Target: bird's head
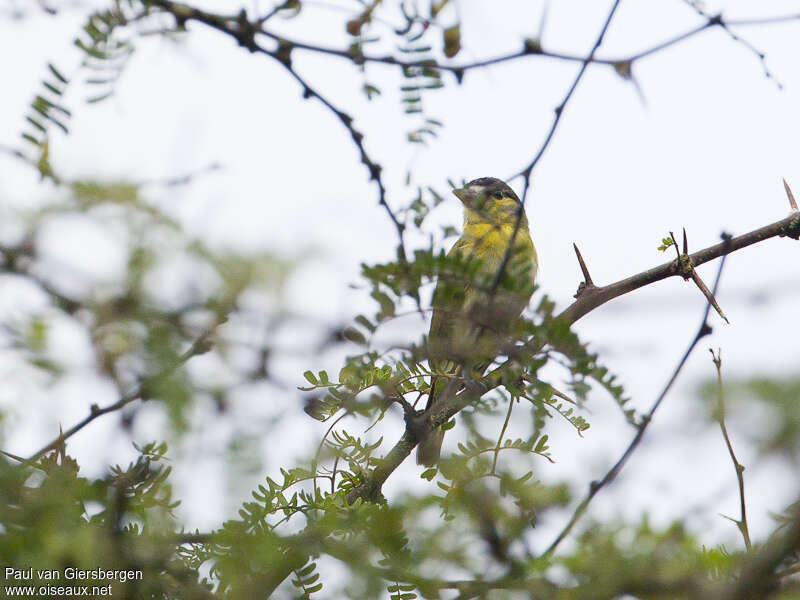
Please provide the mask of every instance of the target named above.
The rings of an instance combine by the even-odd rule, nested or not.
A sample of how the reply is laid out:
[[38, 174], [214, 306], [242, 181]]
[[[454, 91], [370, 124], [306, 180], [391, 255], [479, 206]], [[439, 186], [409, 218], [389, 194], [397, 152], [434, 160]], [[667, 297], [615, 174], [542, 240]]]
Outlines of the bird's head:
[[468, 222], [489, 222], [501, 224], [515, 221], [520, 217], [524, 218], [521, 201], [511, 187], [499, 179], [492, 177], [485, 177], [470, 181], [464, 187], [453, 190], [454, 195], [460, 199], [465, 208], [465, 217]]

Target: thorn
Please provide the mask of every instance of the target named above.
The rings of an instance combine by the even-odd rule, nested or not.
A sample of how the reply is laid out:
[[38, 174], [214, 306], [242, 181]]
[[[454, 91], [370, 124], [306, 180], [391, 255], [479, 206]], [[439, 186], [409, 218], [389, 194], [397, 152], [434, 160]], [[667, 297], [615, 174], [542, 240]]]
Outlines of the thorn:
[[684, 255], [688, 255], [688, 241], [685, 226], [683, 229], [683, 253]]
[[788, 184], [784, 177], [783, 181], [784, 187], [788, 197], [791, 209], [794, 213], [798, 211], [798, 205]]
[[730, 323], [714, 297], [695, 270], [693, 268], [691, 277], [708, 301], [714, 308], [723, 320], [728, 324]]
[[550, 389], [553, 395], [575, 406], [579, 406], [577, 402], [562, 392], [561, 392], [551, 385]]
[[594, 286], [593, 282], [587, 267], [581, 254], [576, 244], [572, 243], [581, 269], [583, 274], [586, 286]]
[[61, 459], [62, 465], [66, 454], [65, 438], [64, 437], [62, 425], [63, 424], [59, 423], [59, 433], [58, 444], [56, 448], [57, 452], [57, 456]]

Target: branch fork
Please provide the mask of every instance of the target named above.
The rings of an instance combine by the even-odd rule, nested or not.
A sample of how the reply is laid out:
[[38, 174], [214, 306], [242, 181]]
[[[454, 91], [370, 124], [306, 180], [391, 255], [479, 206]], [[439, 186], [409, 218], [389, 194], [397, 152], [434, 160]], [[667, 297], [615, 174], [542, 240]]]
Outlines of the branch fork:
[[[688, 251], [688, 240], [685, 228], [683, 228], [682, 251], [679, 248], [673, 232], [669, 232], [677, 254], [675, 266], [675, 272], [687, 281], [690, 279], [695, 283], [708, 302], [726, 323], [730, 324], [728, 319], [717, 302], [713, 294], [705, 284], [695, 269], [690, 255]], [[731, 238], [723, 233], [723, 238]]]

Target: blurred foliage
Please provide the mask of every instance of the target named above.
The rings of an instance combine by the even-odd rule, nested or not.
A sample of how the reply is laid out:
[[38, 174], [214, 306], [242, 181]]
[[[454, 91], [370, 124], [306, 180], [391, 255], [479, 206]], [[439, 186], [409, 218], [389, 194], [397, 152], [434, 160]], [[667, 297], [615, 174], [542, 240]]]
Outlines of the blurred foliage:
[[[730, 418], [748, 421], [758, 426], [748, 428], [747, 432], [761, 452], [788, 456], [793, 462], [800, 458], [800, 392], [800, 377], [796, 376], [780, 377], [726, 378], [723, 388], [724, 395], [729, 407]], [[716, 388], [711, 382], [703, 385], [701, 392], [711, 407], [711, 414], [715, 415]]]
[[[210, 532], [185, 532], [175, 512], [166, 442], [136, 443], [133, 433], [142, 406], [157, 406], [171, 427], [162, 433], [179, 443], [196, 425], [192, 413], [205, 402], [223, 416], [239, 388], [262, 382], [279, 384], [271, 363], [290, 352], [274, 342], [275, 332], [296, 316], [281, 303], [281, 286], [295, 265], [270, 254], [244, 255], [214, 248], [188, 234], [177, 219], [135, 181], [67, 181], [56, 172], [48, 139], [68, 132], [72, 110], [64, 100], [68, 87], [79, 85], [88, 104], [108, 98], [145, 35], [183, 36], [189, 20], [199, 21], [233, 37], [252, 52], [261, 26], [299, 17], [314, 6], [297, 0], [280, 3], [263, 15], [216, 15], [185, 4], [153, 0], [116, 0], [88, 17], [74, 44], [85, 54], [80, 70], [69, 77], [51, 63], [28, 111], [23, 137], [39, 174], [56, 185], [52, 201], [13, 216], [12, 234], [0, 240], [1, 278], [26, 281], [35, 291], [29, 306], [3, 322], [0, 338], [9, 363], [46, 388], [82, 369], [112, 387], [118, 401], [102, 407], [87, 397], [85, 426], [108, 413], [120, 413], [120, 432], [133, 442], [138, 456], [126, 467], [109, 465], [103, 476], [81, 477], [78, 458], [69, 455], [69, 429], [31, 458], [3, 453], [0, 462], [0, 552], [6, 584], [14, 583], [6, 568], [131, 570], [142, 576], [112, 583], [115, 598], [190, 598], [335, 597], [411, 599], [448, 597], [627, 598], [793, 597], [800, 539], [796, 506], [777, 516], [775, 533], [748, 553], [723, 546], [705, 549], [683, 521], [659, 528], [646, 519], [586, 523], [559, 554], [543, 554], [539, 523], [551, 525], [576, 498], [569, 484], [543, 481], [543, 467], [559, 456], [550, 446], [550, 432], [563, 421], [579, 436], [589, 429], [589, 410], [598, 395], [611, 396], [634, 433], [645, 421], [597, 354], [555, 315], [555, 304], [544, 294], [524, 316], [500, 355], [479, 375], [488, 391], [469, 398], [441, 427], [461, 436], [437, 467], [422, 471], [420, 485], [386, 500], [379, 489], [356, 494], [377, 473], [390, 470], [393, 453], [410, 452], [405, 441], [371, 436], [370, 429], [400, 407], [410, 422], [415, 404], [430, 392], [431, 378], [454, 379], [466, 390], [476, 381], [428, 361], [425, 339], [390, 345], [380, 335], [405, 315], [427, 313], [425, 289], [447, 278], [485, 287], [474, 262], [446, 257], [432, 241], [407, 253], [401, 238], [396, 260], [363, 264], [361, 278], [376, 308], [343, 326], [322, 324], [324, 346], [337, 345], [347, 354], [338, 373], [305, 371], [306, 413], [327, 427], [320, 439], [296, 441], [310, 450], [305, 458], [264, 479], [234, 517]], [[443, 66], [466, 46], [456, 2], [359, 1], [342, 25], [349, 39], [346, 54], [364, 74], [363, 91], [372, 99], [382, 91], [367, 79], [364, 54], [388, 40], [398, 52], [399, 94], [411, 143], [431, 143], [444, 123], [427, 113], [426, 96], [445, 86]], [[776, 426], [760, 431], [762, 449], [797, 455], [800, 386], [796, 380], [755, 379], [725, 383], [728, 396], [758, 399]], [[61, 266], [48, 249], [54, 230], [68, 236], [71, 218], [106, 230], [125, 258], [119, 277], [102, 279]], [[410, 199], [398, 213], [400, 228], [419, 229], [445, 195], [433, 186], [415, 184], [409, 171]], [[77, 368], [54, 350], [53, 331], [66, 321], [89, 342], [91, 360]], [[242, 431], [233, 436], [227, 471], [262, 450]], [[266, 52], [295, 74], [307, 97], [323, 98], [298, 77], [291, 61], [295, 46], [276, 34], [277, 50]], [[349, 117], [323, 100], [348, 130], [382, 191], [379, 166], [370, 162]], [[496, 284], [512, 290], [526, 284], [510, 268]], [[26, 414], [25, 390], [17, 390], [17, 401], [1, 418]], [[526, 40], [524, 54], [543, 53], [539, 40]], [[752, 593], [728, 596], [741, 581]], [[292, 405], [287, 401], [276, 421], [283, 424]], [[206, 355], [203, 369], [191, 369], [199, 355]], [[517, 426], [513, 435], [505, 428], [513, 413]], [[446, 224], [442, 236], [454, 235], [455, 227]], [[303, 361], [322, 348], [304, 350]], [[459, 83], [464, 71], [450, 70]], [[665, 237], [661, 250], [675, 243]]]

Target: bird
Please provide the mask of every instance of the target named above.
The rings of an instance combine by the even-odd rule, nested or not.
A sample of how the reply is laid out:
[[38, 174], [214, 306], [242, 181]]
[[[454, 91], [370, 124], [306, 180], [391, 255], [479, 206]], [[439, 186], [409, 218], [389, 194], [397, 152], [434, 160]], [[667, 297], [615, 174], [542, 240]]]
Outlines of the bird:
[[[452, 272], [445, 268], [440, 273], [432, 299], [433, 313], [427, 340], [427, 353], [433, 372], [447, 373], [448, 377], [432, 376], [425, 412], [437, 405], [445, 395], [459, 391], [447, 383], [466, 373], [478, 378], [511, 340], [514, 325], [531, 298], [538, 269], [538, 256], [530, 235], [529, 226], [522, 203], [512, 188], [497, 177], [481, 177], [452, 192], [462, 202], [464, 216], [463, 233], [450, 250], [445, 261]], [[417, 463], [427, 467], [434, 467], [439, 461], [444, 431], [439, 428], [425, 435], [417, 447]]]

